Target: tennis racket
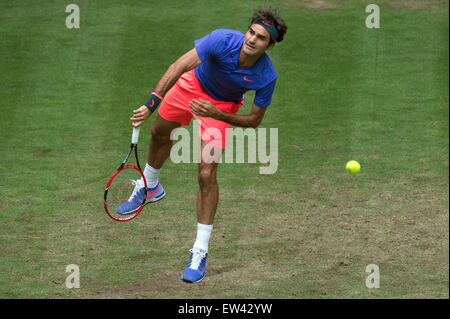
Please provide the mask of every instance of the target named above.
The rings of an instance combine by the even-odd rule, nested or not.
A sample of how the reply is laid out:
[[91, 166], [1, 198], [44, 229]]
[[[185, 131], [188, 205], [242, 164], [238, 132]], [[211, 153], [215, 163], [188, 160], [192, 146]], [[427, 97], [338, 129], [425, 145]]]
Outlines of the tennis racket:
[[[147, 195], [147, 183], [139, 163], [137, 148], [140, 128], [133, 128], [131, 143], [128, 153], [122, 163], [112, 175], [106, 186], [104, 194], [104, 205], [106, 213], [113, 219], [117, 221], [128, 221], [134, 218], [140, 213], [144, 206]], [[126, 165], [129, 158], [134, 151], [137, 165]]]

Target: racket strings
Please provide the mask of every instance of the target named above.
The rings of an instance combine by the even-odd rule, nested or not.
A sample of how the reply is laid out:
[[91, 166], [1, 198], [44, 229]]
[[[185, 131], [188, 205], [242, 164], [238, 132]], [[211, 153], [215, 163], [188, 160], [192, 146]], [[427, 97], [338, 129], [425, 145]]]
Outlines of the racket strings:
[[133, 166], [129, 166], [124, 168], [114, 175], [109, 184], [109, 186], [105, 200], [105, 207], [108, 213], [113, 219], [120, 220], [127, 220], [133, 217], [135, 213], [137, 214], [143, 206], [145, 199], [145, 181], [140, 170]]

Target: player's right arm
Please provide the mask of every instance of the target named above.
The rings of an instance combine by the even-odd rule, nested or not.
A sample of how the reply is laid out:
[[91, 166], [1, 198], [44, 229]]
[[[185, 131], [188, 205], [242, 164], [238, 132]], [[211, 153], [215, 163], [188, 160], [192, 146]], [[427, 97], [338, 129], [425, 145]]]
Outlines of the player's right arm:
[[200, 65], [201, 61], [194, 47], [193, 49], [187, 52], [171, 65], [160, 80], [155, 88], [154, 92], [158, 93], [159, 95], [164, 96], [167, 92], [176, 82], [182, 74], [191, 70]]
[[[195, 47], [189, 51], [176, 60], [167, 70], [162, 77], [155, 88], [153, 92], [157, 94], [162, 97], [165, 95], [176, 82], [182, 74], [191, 70], [201, 64], [201, 61], [197, 53]], [[152, 113], [146, 105], [143, 105], [137, 109], [133, 111], [133, 115], [130, 119], [133, 123], [133, 127], [138, 127], [144, 123], [148, 119]]]

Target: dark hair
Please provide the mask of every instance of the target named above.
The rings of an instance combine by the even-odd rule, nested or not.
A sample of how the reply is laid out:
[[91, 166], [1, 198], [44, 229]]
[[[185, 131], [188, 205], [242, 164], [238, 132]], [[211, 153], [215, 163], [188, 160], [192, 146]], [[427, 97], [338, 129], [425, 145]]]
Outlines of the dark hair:
[[[285, 23], [283, 19], [280, 18], [277, 11], [271, 7], [269, 6], [268, 8], [264, 8], [260, 7], [256, 9], [254, 9], [254, 13], [251, 19], [251, 23], [256, 20], [262, 19], [268, 21], [274, 25], [278, 32], [278, 36], [276, 40], [276, 42], [281, 42], [283, 39], [286, 32], [288, 28]], [[269, 39], [271, 44], [275, 42], [273, 39]], [[250, 28], [251, 24], [249, 27]]]

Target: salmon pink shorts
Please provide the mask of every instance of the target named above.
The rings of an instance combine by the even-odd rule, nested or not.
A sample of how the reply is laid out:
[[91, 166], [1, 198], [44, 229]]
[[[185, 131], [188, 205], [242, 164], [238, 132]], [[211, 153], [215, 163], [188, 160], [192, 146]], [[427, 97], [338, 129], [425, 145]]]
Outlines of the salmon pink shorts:
[[176, 83], [166, 94], [160, 105], [158, 113], [162, 118], [169, 121], [176, 122], [184, 126], [189, 126], [193, 117], [199, 122], [199, 138], [208, 144], [219, 148], [224, 149], [227, 143], [230, 124], [208, 117], [201, 117], [193, 114], [188, 104], [194, 99], [201, 99], [212, 102], [216, 108], [226, 113], [235, 114], [244, 102], [243, 100], [238, 104], [228, 101], [223, 101], [212, 98], [202, 87], [195, 75], [194, 69], [183, 74]]

